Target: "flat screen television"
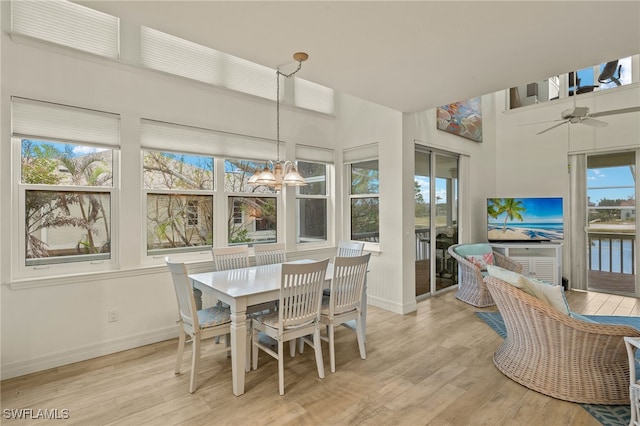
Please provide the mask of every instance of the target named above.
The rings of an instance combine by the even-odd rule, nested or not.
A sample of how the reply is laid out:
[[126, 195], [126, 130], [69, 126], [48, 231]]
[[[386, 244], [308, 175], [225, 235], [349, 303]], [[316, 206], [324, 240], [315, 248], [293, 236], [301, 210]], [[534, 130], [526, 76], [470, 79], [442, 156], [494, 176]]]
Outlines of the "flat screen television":
[[487, 233], [489, 242], [539, 242], [555, 240], [562, 240], [564, 236], [563, 201], [562, 197], [547, 197], [539, 198], [528, 197], [524, 198], [487, 198]]

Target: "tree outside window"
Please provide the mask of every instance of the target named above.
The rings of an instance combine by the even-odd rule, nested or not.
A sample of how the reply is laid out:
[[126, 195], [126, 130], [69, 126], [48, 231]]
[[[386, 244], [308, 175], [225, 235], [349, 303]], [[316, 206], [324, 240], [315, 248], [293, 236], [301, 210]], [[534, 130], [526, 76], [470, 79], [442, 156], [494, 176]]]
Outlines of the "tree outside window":
[[111, 200], [113, 187], [112, 176], [113, 150], [60, 142], [21, 139], [21, 188], [24, 192], [25, 230], [25, 265], [29, 266], [55, 263], [72, 262], [111, 258]]
[[297, 166], [299, 172], [305, 178], [307, 185], [298, 188], [297, 195], [297, 243], [324, 242], [327, 240], [327, 210], [328, 206], [327, 183], [327, 165], [322, 163], [318, 163], [298, 161]]
[[228, 245], [277, 242], [277, 225], [278, 221], [277, 204], [277, 194], [274, 188], [263, 186], [256, 186], [247, 184], [248, 179], [253, 175], [256, 170], [262, 170], [264, 165], [255, 161], [231, 159], [226, 159], [225, 164], [225, 190], [228, 202]]
[[363, 162], [351, 164], [350, 209], [351, 207], [351, 239], [356, 241], [379, 242], [379, 175], [378, 160], [371, 160]]
[[147, 244], [147, 254], [153, 254], [197, 250], [203, 247], [210, 247], [213, 243], [213, 180], [214, 158], [205, 156], [155, 151], [143, 151], [143, 166], [144, 186], [146, 194]]

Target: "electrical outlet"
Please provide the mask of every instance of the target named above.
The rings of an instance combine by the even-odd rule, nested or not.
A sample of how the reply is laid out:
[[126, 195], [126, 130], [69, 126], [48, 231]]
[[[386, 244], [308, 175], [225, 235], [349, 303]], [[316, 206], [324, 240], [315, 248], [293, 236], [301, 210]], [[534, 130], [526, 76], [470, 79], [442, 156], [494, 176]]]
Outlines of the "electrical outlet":
[[108, 321], [111, 322], [117, 322], [118, 320], [118, 311], [114, 309], [115, 310], [110, 310], [108, 313]]

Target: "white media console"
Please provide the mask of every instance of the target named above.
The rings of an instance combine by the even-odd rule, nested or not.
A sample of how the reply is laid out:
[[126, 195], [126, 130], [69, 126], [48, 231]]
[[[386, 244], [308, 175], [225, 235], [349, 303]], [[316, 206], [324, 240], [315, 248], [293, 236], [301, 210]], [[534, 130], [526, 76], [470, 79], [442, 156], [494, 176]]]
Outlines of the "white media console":
[[542, 243], [492, 243], [491, 245], [495, 251], [508, 257], [522, 265], [522, 274], [543, 280], [558, 285], [562, 284], [562, 243], [540, 242]]

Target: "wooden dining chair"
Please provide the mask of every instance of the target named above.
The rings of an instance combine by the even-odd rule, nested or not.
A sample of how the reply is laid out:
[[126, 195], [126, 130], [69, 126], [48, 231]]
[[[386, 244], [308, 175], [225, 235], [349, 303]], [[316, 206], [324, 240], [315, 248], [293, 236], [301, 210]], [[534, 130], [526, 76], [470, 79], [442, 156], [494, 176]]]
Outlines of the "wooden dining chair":
[[200, 358], [202, 340], [213, 337], [225, 336], [226, 345], [213, 352], [229, 352], [230, 340], [230, 311], [228, 307], [224, 308], [216, 306], [201, 310], [197, 310], [191, 284], [184, 263], [173, 262], [167, 257], [165, 261], [171, 274], [176, 294], [179, 314], [179, 332], [178, 349], [175, 370], [175, 374], [180, 374], [183, 353], [187, 335], [192, 340], [192, 359], [189, 392], [194, 393], [197, 387], [197, 377]]
[[[279, 394], [284, 396], [284, 342], [293, 340], [306, 335], [313, 335], [312, 345], [314, 349], [318, 376], [324, 379], [324, 369], [319, 326], [322, 297], [322, 290], [329, 258], [321, 261], [308, 263], [286, 263], [282, 264], [281, 281], [278, 310], [270, 314], [253, 317], [252, 326], [253, 354], [253, 368], [258, 369], [258, 351], [261, 350], [278, 360], [279, 382]], [[277, 352], [259, 340], [259, 333], [263, 333], [275, 340], [277, 344]]]
[[249, 245], [234, 245], [236, 246], [222, 247], [213, 247], [212, 252], [214, 263], [217, 271], [222, 271], [226, 270], [244, 268], [249, 266]]
[[[327, 336], [322, 336], [322, 340], [329, 342], [330, 366], [331, 372], [335, 372], [335, 326], [345, 325], [347, 329], [353, 330], [353, 328], [347, 325], [348, 321], [355, 321], [355, 330], [361, 359], [366, 359], [364, 327], [364, 320], [361, 310], [361, 303], [370, 255], [370, 252], [364, 255], [352, 257], [335, 257], [330, 297], [324, 297], [321, 310], [320, 323], [326, 325]], [[311, 344], [308, 338], [303, 338], [304, 343]]]
[[341, 257], [345, 257], [358, 256], [362, 255], [364, 247], [364, 242], [354, 241], [339, 241], [338, 244], [337, 252], [336, 256]]
[[[342, 240], [338, 242], [336, 257], [347, 257], [358, 256], [362, 255], [364, 248], [364, 242], [354, 241], [346, 241]], [[322, 292], [324, 296], [330, 296], [330, 289], [326, 289]]]
[[253, 248], [255, 256], [255, 262], [258, 266], [262, 265], [282, 263], [286, 262], [286, 252], [284, 243], [270, 243], [268, 244], [254, 244]]

